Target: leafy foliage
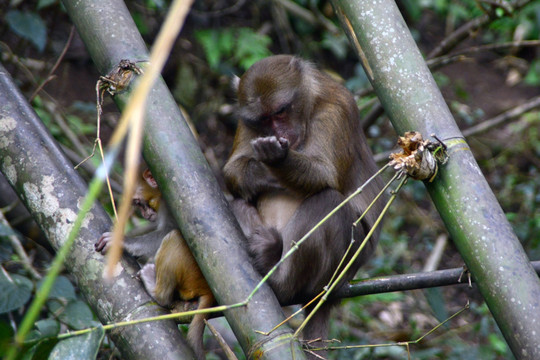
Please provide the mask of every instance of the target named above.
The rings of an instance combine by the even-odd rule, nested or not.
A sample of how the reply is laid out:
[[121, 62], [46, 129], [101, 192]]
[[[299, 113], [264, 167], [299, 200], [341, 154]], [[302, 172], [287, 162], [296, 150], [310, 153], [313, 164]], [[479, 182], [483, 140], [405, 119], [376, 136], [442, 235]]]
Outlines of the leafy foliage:
[[222, 64], [223, 58], [230, 58], [230, 60], [225, 60], [231, 65], [239, 65], [244, 71], [257, 61], [271, 55], [268, 47], [271, 43], [270, 37], [259, 34], [248, 28], [239, 28], [237, 29], [211, 29], [199, 30], [195, 32], [195, 37], [202, 46], [205, 52], [208, 63], [212, 69], [217, 70]]
[[[247, 2], [232, 13], [226, 13], [237, 1], [198, 1], [164, 74], [176, 97], [193, 120], [204, 152], [218, 176], [231, 145], [234, 128], [234, 95], [230, 88], [230, 73], [240, 74], [256, 61], [273, 53], [287, 52], [299, 54], [336, 73], [352, 91], [368, 95], [358, 99], [363, 115], [371, 113], [369, 83], [343, 32], [335, 35], [315, 19], [322, 16], [337, 25], [337, 21], [327, 1], [296, 0], [295, 3], [314, 15], [311, 22], [287, 10], [284, 16], [272, 11], [277, 2]], [[414, 359], [506, 359], [512, 357], [486, 306], [475, 289], [450, 287], [440, 289], [368, 296], [347, 300], [332, 325], [332, 336], [350, 344], [412, 340], [423, 334], [470, 299], [472, 309], [412, 349]], [[540, 156], [540, 112], [532, 111], [512, 122], [468, 139], [474, 153], [531, 259], [540, 259], [540, 178], [538, 160]], [[477, 124], [502, 111], [500, 104], [510, 100], [494, 91], [504, 87], [510, 92], [521, 90], [513, 105], [539, 93], [533, 86], [540, 85], [540, 61], [535, 58], [536, 48], [513, 48], [481, 53], [479, 57], [470, 56], [467, 62], [450, 65], [458, 71], [442, 70], [434, 74], [462, 128]], [[534, 1], [512, 13], [475, 1], [414, 0], [398, 2], [423, 52], [429, 52], [452, 30], [487, 12], [493, 15], [489, 26], [479, 30], [455, 50], [502, 42], [539, 38], [540, 2]], [[45, 79], [59, 53], [59, 46], [52, 34], [64, 33], [56, 25], [70, 26], [57, 0], [11, 1], [0, 24], [3, 35], [2, 58], [28, 97]], [[361, 277], [421, 271], [427, 257], [431, 254], [435, 237], [446, 230], [433, 208], [421, 183], [409, 183], [386, 221], [377, 254], [361, 272]], [[33, 101], [34, 109], [55, 138], [69, 149], [75, 146], [56, 117], [61, 114], [71, 130], [85, 147], [80, 153], [90, 154], [95, 132], [95, 75], [88, 57], [72, 58], [70, 54], [52, 81]], [[59, 277], [24, 351], [27, 358], [94, 358], [104, 334], [99, 328], [84, 336], [60, 341], [54, 337], [68, 329], [73, 330], [91, 327], [97, 324], [91, 311], [67, 277]], [[39, 283], [23, 269], [6, 236], [21, 234], [8, 227], [0, 226], [0, 356], [14, 336], [12, 324], [20, 323], [20, 315], [39, 288]], [[158, 30], [169, 2], [161, 0], [137, 0], [128, 3], [138, 27], [150, 46]], [[330, 354], [331, 358], [380, 359], [402, 359], [407, 356], [402, 347], [341, 350]], [[384, 117], [378, 117], [367, 130], [370, 144], [377, 154], [392, 149], [396, 137]], [[460, 267], [463, 263], [450, 241], [441, 259], [440, 268]], [[504, 79], [495, 85], [487, 76], [473, 85], [466, 79], [475, 72], [465, 67], [473, 62], [480, 65], [475, 69]], [[115, 109], [106, 108], [102, 126], [106, 135], [114, 125]], [[520, 74], [512, 86], [505, 82], [512, 70]], [[39, 269], [47, 268], [47, 260], [34, 260], [33, 266]], [[19, 59], [4, 57], [5, 43]], [[45, 65], [46, 71], [26, 65], [37, 61]], [[53, 109], [48, 104], [53, 100], [65, 106]], [[37, 258], [35, 249], [25, 244], [25, 248]], [[91, 81], [84, 81], [83, 74], [90, 74]], [[31, 46], [19, 47], [20, 39]], [[490, 100], [479, 100], [487, 92]]]
[[57, 343], [49, 355], [49, 359], [54, 360], [58, 359], [59, 360], [68, 359], [79, 360], [93, 359], [97, 357], [98, 351], [101, 343], [105, 335], [105, 332], [102, 327], [98, 327], [87, 334], [69, 338]]
[[31, 12], [22, 12], [17, 10], [7, 11], [6, 20], [12, 31], [14, 32], [23, 38], [31, 42], [40, 52], [44, 50], [47, 39], [47, 30], [44, 22], [38, 14]]
[[21, 304], [27, 303], [30, 298], [33, 287], [32, 282], [26, 277], [16, 274], [9, 274], [4, 271], [0, 272], [0, 314], [6, 313], [20, 308]]

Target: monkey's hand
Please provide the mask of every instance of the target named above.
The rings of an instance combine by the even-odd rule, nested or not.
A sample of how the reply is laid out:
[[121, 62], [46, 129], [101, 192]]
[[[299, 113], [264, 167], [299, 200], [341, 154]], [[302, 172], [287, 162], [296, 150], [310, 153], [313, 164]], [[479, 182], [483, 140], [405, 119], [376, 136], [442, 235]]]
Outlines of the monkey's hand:
[[101, 236], [98, 241], [94, 244], [95, 250], [95, 251], [100, 252], [104, 254], [109, 250], [111, 242], [112, 242], [112, 232], [106, 232], [101, 235]]
[[289, 148], [289, 143], [287, 139], [282, 137], [278, 139], [276, 136], [271, 136], [269, 137], [263, 137], [252, 140], [251, 144], [253, 148], [256, 159], [266, 164], [273, 165], [278, 163], [282, 161], [287, 157]]

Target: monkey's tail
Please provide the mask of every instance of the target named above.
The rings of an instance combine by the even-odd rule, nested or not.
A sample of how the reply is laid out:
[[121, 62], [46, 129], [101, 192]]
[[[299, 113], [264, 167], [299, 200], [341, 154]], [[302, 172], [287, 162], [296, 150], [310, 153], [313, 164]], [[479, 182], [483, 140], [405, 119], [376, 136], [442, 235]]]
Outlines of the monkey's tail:
[[[189, 342], [193, 349], [198, 360], [205, 360], [205, 354], [203, 344], [203, 336], [205, 325], [204, 320], [208, 318], [209, 314], [205, 313], [195, 315], [189, 327], [187, 337]], [[204, 295], [199, 298], [199, 304], [198, 309], [204, 309], [213, 306], [215, 300], [212, 294]]]

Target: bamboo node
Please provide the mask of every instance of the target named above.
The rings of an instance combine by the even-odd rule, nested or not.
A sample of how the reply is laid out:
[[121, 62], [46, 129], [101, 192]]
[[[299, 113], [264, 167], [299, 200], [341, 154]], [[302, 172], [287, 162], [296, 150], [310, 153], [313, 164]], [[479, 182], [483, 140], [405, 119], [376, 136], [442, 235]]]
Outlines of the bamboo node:
[[432, 135], [437, 141], [433, 142], [428, 139], [424, 140], [420, 132], [411, 131], [405, 133], [404, 136], [398, 138], [397, 144], [401, 147], [402, 151], [393, 153], [388, 157], [392, 160], [388, 163], [396, 170], [416, 180], [424, 180], [433, 181], [438, 171], [438, 164], [444, 165], [448, 161], [448, 156], [446, 150], [446, 145], [434, 135]]

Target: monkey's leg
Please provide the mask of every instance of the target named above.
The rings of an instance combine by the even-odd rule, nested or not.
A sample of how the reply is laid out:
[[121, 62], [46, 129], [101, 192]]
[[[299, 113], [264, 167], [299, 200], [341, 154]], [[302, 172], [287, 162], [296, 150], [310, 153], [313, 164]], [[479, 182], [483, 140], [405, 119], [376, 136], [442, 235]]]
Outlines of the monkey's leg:
[[249, 238], [257, 227], [263, 226], [263, 223], [255, 206], [252, 205], [248, 202], [240, 198], [238, 198], [231, 201], [230, 205], [233, 212], [245, 236]]
[[138, 273], [139, 278], [140, 278], [144, 285], [148, 293], [155, 299], [155, 298], [156, 278], [155, 264], [151, 263], [152, 264], [147, 264], [141, 268]]
[[178, 244], [180, 234], [178, 230], [174, 230], [165, 236], [155, 258], [155, 264], [148, 264], [143, 267], [140, 272], [141, 279], [150, 294], [161, 306], [169, 306], [172, 302], [174, 293], [177, 289], [178, 282], [176, 269], [178, 265], [177, 260], [182, 257], [178, 252], [179, 248]]
[[[205, 325], [204, 320], [208, 318], [209, 314], [198, 314], [194, 316], [194, 317], [189, 327], [187, 336], [188, 340], [195, 352], [197, 358], [201, 360], [205, 359], [204, 349], [203, 344], [203, 336]], [[203, 309], [211, 307], [214, 303], [214, 299], [213, 295], [209, 294], [208, 295], [204, 295], [199, 298], [199, 304], [198, 309]]]
[[[307, 301], [318, 294], [328, 282], [336, 269], [347, 249], [351, 240], [351, 226], [355, 218], [354, 212], [351, 206], [345, 205], [309, 236], [298, 248], [295, 252], [281, 263], [269, 280], [280, 301], [284, 302], [297, 301]], [[309, 197], [302, 202], [290, 220], [281, 232], [283, 246], [282, 253], [285, 254], [321, 220], [331, 211], [344, 200], [344, 196], [334, 189], [327, 189]]]
[[[322, 347], [326, 345], [321, 341], [327, 339], [329, 328], [329, 321], [332, 309], [338, 303], [332, 302], [323, 304], [313, 316], [310, 321], [304, 329], [302, 334], [302, 338], [307, 341], [309, 341], [308, 347]], [[316, 354], [326, 359], [326, 351], [317, 351]], [[313, 305], [305, 309], [306, 314], [312, 313]], [[309, 354], [307, 359], [321, 359]]]
[[231, 204], [234, 213], [244, 233], [248, 242], [247, 247], [248, 252], [252, 258], [253, 265], [263, 276], [265, 271], [273, 266], [281, 257], [283, 247], [283, 243], [279, 232], [274, 228], [268, 227], [264, 225], [256, 208], [243, 199], [235, 199]]

